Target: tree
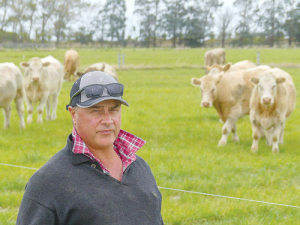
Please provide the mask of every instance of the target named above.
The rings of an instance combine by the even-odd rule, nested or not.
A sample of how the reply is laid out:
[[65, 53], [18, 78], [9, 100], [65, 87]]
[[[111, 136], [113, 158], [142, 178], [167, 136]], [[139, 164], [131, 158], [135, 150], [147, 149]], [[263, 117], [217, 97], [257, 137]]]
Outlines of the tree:
[[292, 44], [293, 39], [296, 38], [297, 34], [300, 30], [300, 4], [298, 4], [295, 8], [294, 5], [294, 1], [287, 1], [285, 6], [287, 6], [286, 9], [286, 17], [285, 21], [283, 25], [283, 29], [288, 37], [288, 43], [290, 47]]
[[74, 20], [78, 17], [80, 17], [80, 13], [82, 9], [83, 9], [88, 5], [81, 3], [81, 0], [57, 0], [58, 4], [58, 6], [54, 13], [54, 31], [56, 38], [56, 45], [57, 47], [60, 43], [61, 38], [65, 35], [65, 32], [70, 21]]
[[42, 25], [41, 28], [41, 32], [39, 36], [41, 36], [42, 40], [41, 40], [43, 44], [45, 41], [46, 34], [45, 32], [46, 26], [49, 20], [53, 15], [58, 5], [59, 1], [53, 0], [39, 0], [38, 3], [39, 8], [38, 8], [40, 15]]
[[28, 35], [29, 39], [30, 39], [32, 27], [33, 27], [34, 16], [36, 12], [37, 8], [37, 4], [33, 2], [35, 1], [34, 0], [30, 0], [28, 3], [28, 7], [29, 15], [27, 16], [29, 19], [30, 23]]
[[[26, 0], [13, 0], [15, 1], [10, 1], [10, 9], [11, 9], [13, 14], [12, 15], [10, 18], [10, 22], [11, 20], [13, 24], [13, 33], [19, 33], [20, 37], [24, 36], [23, 24], [25, 21], [26, 20], [25, 11], [27, 7], [27, 3]], [[17, 30], [18, 28], [19, 26], [19, 30]], [[23, 37], [22, 40], [24, 40]], [[15, 42], [15, 37], [14, 40]]]
[[125, 0], [110, 0], [108, 1], [107, 1], [101, 13], [106, 13], [107, 17], [107, 18], [104, 22], [108, 30], [107, 35], [110, 39], [110, 45], [112, 48], [113, 42], [115, 39], [120, 43], [124, 45], [125, 43], [125, 25], [126, 19], [125, 15], [126, 13], [126, 9]]
[[186, 38], [188, 45], [192, 46], [196, 46], [205, 45], [205, 40], [210, 37], [214, 23], [214, 16], [217, 10], [222, 4], [217, 0], [191, 0], [190, 3], [191, 3], [187, 10], [186, 31]]
[[8, 15], [9, 3], [8, 5], [9, 0], [1, 0], [0, 3], [0, 10], [2, 13], [0, 19], [1, 17], [0, 25], [1, 23], [1, 30], [4, 31], [4, 29], [8, 23]]
[[240, 46], [243, 46], [246, 38], [251, 38], [251, 33], [255, 32], [251, 29], [251, 28], [253, 24], [255, 16], [257, 13], [257, 9], [255, 4], [257, 3], [256, 0], [235, 0], [234, 5], [238, 8], [239, 14], [239, 19], [238, 24], [236, 28], [236, 33], [240, 41]]
[[268, 0], [263, 3], [261, 9], [262, 9], [260, 15], [259, 24], [262, 25], [264, 35], [268, 37], [268, 42], [270, 47], [273, 47], [276, 40], [281, 36], [282, 36], [282, 27], [283, 21], [282, 23], [282, 18], [284, 18], [284, 9], [282, 4], [280, 0]]
[[166, 5], [167, 9], [163, 12], [162, 17], [162, 27], [166, 32], [168, 35], [172, 40], [172, 44], [173, 48], [175, 48], [177, 43], [177, 39], [182, 37], [182, 33], [184, 28], [186, 25], [185, 21], [186, 21], [187, 10], [186, 9], [183, 1], [179, 0], [163, 0]]
[[147, 47], [149, 48], [152, 41], [153, 48], [154, 47], [156, 47], [156, 42], [157, 30], [159, 23], [159, 19], [158, 19], [160, 12], [160, 0], [135, 0], [135, 6], [136, 8], [135, 13], [139, 15], [141, 19], [140, 26], [140, 36], [144, 42], [145, 42]]
[[228, 8], [225, 9], [225, 10], [221, 12], [221, 13], [218, 17], [218, 21], [220, 21], [216, 24], [217, 26], [217, 28], [220, 34], [222, 46], [223, 49], [225, 45], [225, 40], [228, 34], [228, 29], [231, 23], [234, 16], [232, 10], [231, 10]]

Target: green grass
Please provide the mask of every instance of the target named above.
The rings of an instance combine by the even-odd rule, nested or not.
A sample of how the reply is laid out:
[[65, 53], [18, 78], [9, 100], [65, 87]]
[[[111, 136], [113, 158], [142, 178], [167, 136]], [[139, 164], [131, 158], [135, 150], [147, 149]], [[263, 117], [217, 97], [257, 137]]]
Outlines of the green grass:
[[[221, 136], [221, 124], [214, 109], [205, 109], [200, 107], [200, 91], [190, 84], [191, 77], [202, 77], [203, 69], [188, 67], [188, 65], [202, 65], [205, 49], [173, 50], [165, 49], [159, 50], [133, 49], [85, 50], [80, 50], [82, 69], [95, 62], [104, 61], [111, 64], [117, 64], [117, 55], [119, 51], [126, 54], [126, 64], [137, 65], [151, 65], [157, 69], [139, 70], [118, 70], [119, 81], [125, 84], [125, 98], [131, 107], [123, 107], [122, 128], [139, 136], [147, 141], [146, 145], [138, 152], [149, 164], [156, 179], [158, 186], [263, 201], [300, 206], [300, 166], [299, 141], [300, 131], [299, 124], [300, 108], [299, 99], [294, 111], [287, 122], [285, 133], [285, 143], [281, 145], [279, 154], [272, 154], [270, 147], [266, 146], [265, 140], [260, 140], [258, 154], [251, 154], [250, 149], [252, 142], [251, 126], [248, 115], [238, 121], [237, 126], [240, 143], [233, 143], [230, 136], [226, 147], [216, 147]], [[299, 224], [300, 209], [196, 194], [161, 189], [163, 197], [162, 214], [166, 224], [237, 224]], [[3, 129], [3, 115], [0, 116], [0, 163], [4, 163], [39, 168], [54, 154], [65, 146], [67, 136], [72, 130], [71, 118], [65, 108], [69, 100], [69, 93], [72, 83], [64, 83], [59, 100], [58, 119], [54, 121], [44, 121], [43, 126], [36, 123], [37, 114], [34, 112], [34, 121], [23, 130], [19, 130], [19, 121], [13, 104], [11, 127], [7, 130]], [[0, 165], [0, 224], [15, 224], [18, 209], [27, 181], [35, 170], [4, 166]], [[261, 64], [299, 64], [300, 49], [261, 49]], [[56, 50], [51, 52], [39, 51], [0, 51], [0, 62], [12, 61], [17, 64], [34, 56], [46, 56], [51, 54], [62, 61], [65, 50]], [[228, 61], [236, 62], [247, 58], [255, 62], [257, 49], [234, 49], [226, 51]], [[282, 68], [292, 75], [296, 88], [300, 90], [299, 68]], [[160, 65], [169, 67], [169, 69], [158, 69]]]

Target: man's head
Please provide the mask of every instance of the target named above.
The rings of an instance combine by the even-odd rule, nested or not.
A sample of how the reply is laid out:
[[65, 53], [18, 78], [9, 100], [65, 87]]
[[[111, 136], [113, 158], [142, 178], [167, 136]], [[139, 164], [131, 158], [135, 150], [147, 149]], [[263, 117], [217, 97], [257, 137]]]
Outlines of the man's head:
[[69, 106], [77, 106], [83, 108], [87, 108], [92, 106], [100, 102], [107, 100], [116, 100], [120, 101], [123, 105], [130, 106], [122, 97], [124, 89], [124, 86], [118, 82], [115, 78], [103, 72], [99, 71], [93, 71], [88, 73], [87, 73], [81, 77], [77, 80], [76, 80], [71, 89], [70, 94], [70, 102], [67, 106], [67, 111]]
[[81, 138], [89, 148], [91, 150], [104, 150], [113, 147], [113, 143], [117, 137], [120, 130], [121, 122], [121, 104], [129, 106], [127, 102], [122, 98], [124, 88], [123, 85], [118, 83], [114, 78], [107, 74], [100, 71], [94, 71], [84, 75], [74, 83], [70, 93], [70, 102], [67, 107], [72, 117], [74, 127]]

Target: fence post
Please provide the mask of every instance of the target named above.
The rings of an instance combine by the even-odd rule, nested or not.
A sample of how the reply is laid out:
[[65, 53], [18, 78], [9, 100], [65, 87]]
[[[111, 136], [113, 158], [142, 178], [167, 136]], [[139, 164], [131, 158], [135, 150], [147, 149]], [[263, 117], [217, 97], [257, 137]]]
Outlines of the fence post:
[[120, 66], [121, 62], [120, 63], [121, 59], [120, 60], [121, 56], [121, 53], [119, 51], [118, 56], [118, 67], [120, 70]]
[[257, 66], [261, 65], [260, 64], [260, 53], [261, 52], [257, 51]]
[[122, 65], [124, 68], [125, 64], [125, 54], [123, 54], [123, 60], [122, 64], [123, 63]]

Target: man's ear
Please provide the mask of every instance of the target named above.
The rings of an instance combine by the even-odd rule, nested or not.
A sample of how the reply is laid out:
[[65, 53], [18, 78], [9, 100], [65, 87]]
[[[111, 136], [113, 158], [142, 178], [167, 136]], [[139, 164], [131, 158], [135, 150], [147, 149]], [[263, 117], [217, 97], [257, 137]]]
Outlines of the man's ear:
[[199, 87], [201, 83], [200, 79], [196, 78], [192, 78], [191, 80], [191, 84], [196, 87]]
[[77, 114], [76, 113], [77, 108], [74, 107], [74, 108], [70, 106], [69, 106], [68, 110], [72, 118], [73, 124], [76, 125]]

